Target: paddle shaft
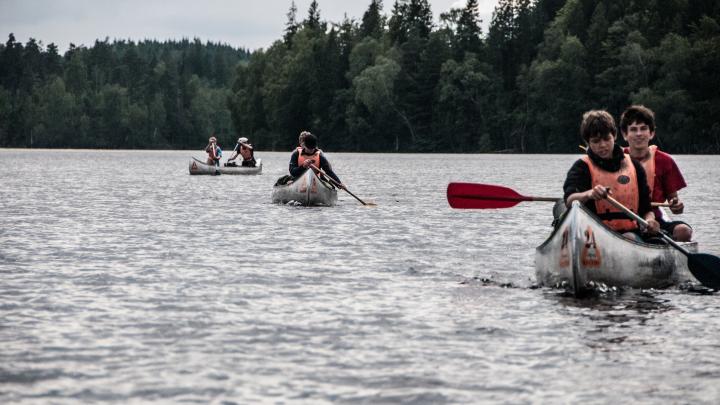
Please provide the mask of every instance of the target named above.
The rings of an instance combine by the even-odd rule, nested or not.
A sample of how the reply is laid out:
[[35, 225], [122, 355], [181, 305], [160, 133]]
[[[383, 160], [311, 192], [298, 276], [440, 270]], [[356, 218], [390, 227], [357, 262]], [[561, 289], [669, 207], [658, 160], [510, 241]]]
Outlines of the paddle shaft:
[[[493, 196], [481, 196], [481, 199], [488, 200], [511, 201], [532, 201], [551, 202], [555, 202], [562, 199], [560, 198], [547, 197], [527, 196], [520, 196], [516, 197], [500, 196], [497, 197]], [[651, 205], [653, 207], [670, 207], [670, 204], [666, 202], [661, 203], [657, 202], [652, 202]], [[467, 195], [457, 194], [453, 194], [453, 197], [464, 198], [478, 198], [477, 196], [469, 194]]]
[[351, 192], [345, 187], [344, 187], [339, 183], [331, 177], [324, 172], [323, 170], [316, 166], [312, 164], [308, 165], [314, 170], [319, 173], [326, 177], [331, 183], [337, 187], [342, 189], [345, 191], [357, 200], [362, 204], [364, 205], [368, 205], [368, 204]]
[[[670, 237], [661, 232], [660, 235], [668, 244], [679, 251], [687, 257], [687, 261], [688, 269], [693, 276], [703, 285], [716, 290], [720, 290], [720, 259], [716, 256], [704, 253], [693, 253], [681, 246]], [[640, 223], [647, 225], [647, 222], [636, 214], [625, 207], [613, 198], [608, 196], [607, 198], [610, 203]]]
[[[525, 201], [538, 201], [551, 202], [555, 202], [559, 200], [559, 198], [546, 197], [528, 196], [521, 196], [523, 197], [518, 200]], [[497, 198], [500, 199], [507, 199], [503, 197], [501, 198]], [[488, 198], [492, 198], [490, 197], [485, 197]]]
[[[612, 205], [621, 210], [627, 215], [639, 223], [646, 227], [648, 226], [647, 221], [620, 203], [611, 196], [606, 196], [607, 199]], [[688, 250], [681, 246], [669, 236], [662, 232], [658, 234], [668, 243], [677, 249], [686, 256], [688, 256], [691, 254]]]

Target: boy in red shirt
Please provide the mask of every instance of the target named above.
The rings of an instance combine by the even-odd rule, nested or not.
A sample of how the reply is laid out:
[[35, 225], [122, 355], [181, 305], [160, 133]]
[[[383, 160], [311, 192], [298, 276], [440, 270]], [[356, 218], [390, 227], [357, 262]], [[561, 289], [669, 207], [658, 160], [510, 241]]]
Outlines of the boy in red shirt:
[[[653, 111], [643, 105], [634, 105], [627, 108], [621, 115], [620, 126], [623, 137], [630, 147], [623, 148], [631, 157], [642, 164], [646, 172], [649, 186], [651, 191], [651, 201], [661, 203], [667, 200], [670, 204], [670, 210], [675, 214], [681, 214], [684, 210], [684, 205], [678, 197], [678, 191], [687, 185], [676, 163], [670, 155], [659, 150], [656, 145], [648, 145], [655, 135], [655, 120]], [[666, 221], [659, 208], [655, 208], [655, 216], [664, 231], [677, 241], [690, 241], [692, 236], [692, 228], [687, 224], [681, 221]]]

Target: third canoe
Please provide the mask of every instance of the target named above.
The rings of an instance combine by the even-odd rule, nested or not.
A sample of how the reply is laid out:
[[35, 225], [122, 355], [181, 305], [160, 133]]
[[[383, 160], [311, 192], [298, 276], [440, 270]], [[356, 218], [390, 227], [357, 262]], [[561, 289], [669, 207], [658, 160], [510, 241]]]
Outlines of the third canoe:
[[328, 182], [323, 180], [316, 175], [313, 170], [308, 169], [299, 177], [284, 184], [276, 184], [273, 189], [272, 200], [275, 203], [288, 203], [292, 202], [306, 206], [332, 206], [336, 204], [337, 200], [337, 189]]

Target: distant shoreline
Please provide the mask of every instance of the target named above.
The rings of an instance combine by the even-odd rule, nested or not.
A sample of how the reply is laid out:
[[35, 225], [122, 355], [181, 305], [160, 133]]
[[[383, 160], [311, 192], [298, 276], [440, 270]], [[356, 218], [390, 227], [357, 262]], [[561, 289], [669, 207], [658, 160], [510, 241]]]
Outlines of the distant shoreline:
[[[435, 155], [534, 155], [582, 155], [581, 151], [577, 153], [565, 152], [544, 152], [532, 153], [510, 152], [500, 151], [502, 152], [386, 152], [341, 151], [326, 150], [325, 152], [331, 154], [372, 154], [405, 155], [423, 155], [429, 153]], [[90, 148], [30, 148], [0, 147], [0, 151], [59, 151], [82, 152], [86, 151], [101, 152], [195, 152], [205, 155], [204, 149], [112, 149]], [[673, 153], [673, 156], [720, 156], [720, 154], [716, 154], [700, 153], [696, 154], [688, 153]], [[291, 154], [294, 150], [256, 150], [255, 152], [260, 154], [265, 153], [286, 153]]]

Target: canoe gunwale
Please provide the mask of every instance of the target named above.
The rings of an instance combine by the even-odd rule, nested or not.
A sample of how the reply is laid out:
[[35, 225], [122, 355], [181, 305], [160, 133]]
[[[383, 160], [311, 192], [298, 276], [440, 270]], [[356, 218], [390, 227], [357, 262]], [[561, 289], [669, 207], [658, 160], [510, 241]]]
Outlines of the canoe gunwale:
[[[667, 245], [654, 244], [642, 241], [633, 240], [626, 238], [609, 227], [592, 212], [588, 208], [576, 201], [572, 205], [578, 204], [578, 208], [594, 219], [598, 226], [603, 228], [616, 239], [639, 246], [650, 248], [665, 250]], [[567, 219], [571, 210], [569, 208], [560, 218], [550, 235], [542, 244], [537, 247], [539, 249], [543, 248], [552, 241], [556, 233], [558, 233], [562, 227], [563, 224]]]

